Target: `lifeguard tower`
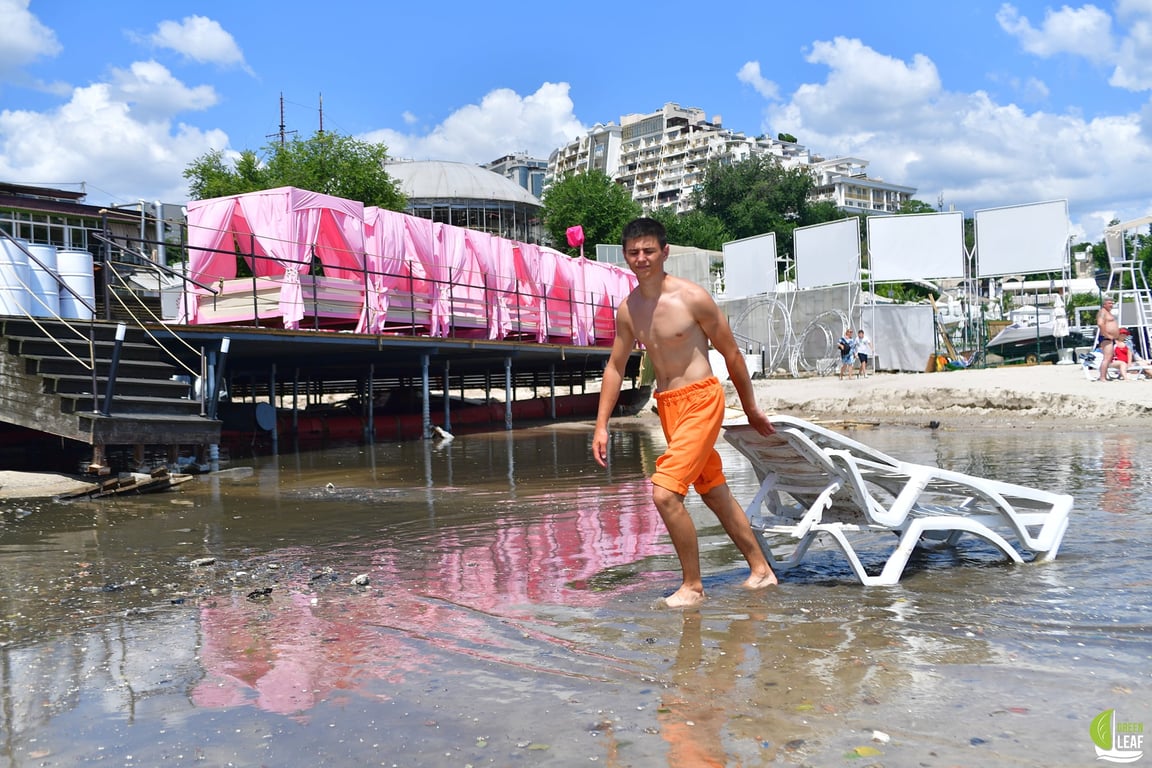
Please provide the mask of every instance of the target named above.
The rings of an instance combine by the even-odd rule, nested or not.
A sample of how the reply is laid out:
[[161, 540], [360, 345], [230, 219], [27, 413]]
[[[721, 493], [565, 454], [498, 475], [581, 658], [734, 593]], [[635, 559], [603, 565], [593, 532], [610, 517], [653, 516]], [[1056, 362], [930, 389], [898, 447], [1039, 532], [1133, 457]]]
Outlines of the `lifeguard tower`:
[[1133, 333], [1140, 355], [1146, 359], [1152, 356], [1152, 341], [1149, 337], [1149, 329], [1152, 325], [1152, 294], [1136, 255], [1128, 252], [1127, 232], [1142, 227], [1152, 225], [1152, 215], [1110, 226], [1104, 230], [1104, 238], [1109, 260], [1110, 272], [1106, 292], [1114, 298], [1116, 303], [1116, 317], [1120, 326], [1136, 329]]

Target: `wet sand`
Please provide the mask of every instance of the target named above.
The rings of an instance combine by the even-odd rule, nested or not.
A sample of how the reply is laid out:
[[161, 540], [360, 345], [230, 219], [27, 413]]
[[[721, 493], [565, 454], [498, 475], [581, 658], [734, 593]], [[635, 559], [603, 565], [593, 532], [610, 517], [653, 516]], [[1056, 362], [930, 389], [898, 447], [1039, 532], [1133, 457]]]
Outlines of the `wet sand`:
[[[1088, 380], [1081, 365], [1038, 365], [923, 373], [874, 373], [865, 378], [840, 379], [836, 376], [756, 380], [755, 385], [758, 401], [763, 409], [812, 419], [877, 421], [881, 423], [922, 425], [935, 420], [943, 427], [1016, 427], [1041, 429], [1098, 428], [1110, 425], [1137, 424], [1152, 414], [1152, 380], [1098, 382]], [[734, 393], [729, 405], [740, 407]]]
[[[861, 588], [832, 546], [819, 548], [776, 589], [752, 592], [739, 588], [747, 569], [715, 520], [692, 496], [709, 599], [698, 612], [657, 610], [653, 606], [677, 584], [677, 561], [651, 503], [647, 476], [663, 445], [658, 424], [649, 413], [616, 423], [612, 469], [604, 473], [589, 460], [589, 422], [462, 436], [446, 446], [409, 441], [258, 458], [248, 470], [201, 475], [175, 493], [62, 504], [13, 502], [0, 521], [6, 567], [0, 597], [0, 651], [11, 676], [0, 751], [14, 765], [81, 765], [131, 755], [133, 765], [393, 765], [414, 768], [465, 765], [664, 767], [695, 765], [1028, 766], [1087, 765], [1095, 759], [1088, 724], [1112, 707], [1125, 722], [1149, 722], [1149, 560], [1138, 555], [1150, 532], [1152, 482], [1135, 468], [1152, 444], [1138, 429], [1048, 431], [999, 428], [994, 418], [972, 419], [973, 429], [936, 430], [891, 426], [868, 430], [866, 442], [893, 455], [1067, 491], [1076, 497], [1076, 518], [1055, 563], [1008, 567], [975, 539], [952, 551], [924, 553], [897, 587]], [[798, 386], [833, 400], [859, 383], [760, 381], [764, 407]], [[721, 441], [732, 492], [747, 501], [759, 487], [753, 469]], [[923, 382], [979, 381], [962, 373], [875, 379], [902, 393]], [[826, 417], [865, 419], [841, 407]]]

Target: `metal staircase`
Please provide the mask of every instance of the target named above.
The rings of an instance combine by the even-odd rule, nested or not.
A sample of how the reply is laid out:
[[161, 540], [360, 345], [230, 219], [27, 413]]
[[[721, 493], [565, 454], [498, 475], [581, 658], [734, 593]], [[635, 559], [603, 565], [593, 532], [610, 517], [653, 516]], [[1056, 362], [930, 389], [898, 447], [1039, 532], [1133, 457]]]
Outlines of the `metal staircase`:
[[206, 417], [202, 402], [190, 398], [189, 381], [175, 378], [186, 372], [172, 363], [168, 353], [141, 328], [128, 328], [121, 324], [91, 321], [83, 323], [24, 318], [0, 319], [3, 339], [0, 358], [0, 421], [92, 445], [91, 469], [101, 469], [109, 446], [133, 446], [139, 454], [147, 446], [165, 446], [172, 460], [181, 446], [205, 446], [219, 443], [222, 422]]

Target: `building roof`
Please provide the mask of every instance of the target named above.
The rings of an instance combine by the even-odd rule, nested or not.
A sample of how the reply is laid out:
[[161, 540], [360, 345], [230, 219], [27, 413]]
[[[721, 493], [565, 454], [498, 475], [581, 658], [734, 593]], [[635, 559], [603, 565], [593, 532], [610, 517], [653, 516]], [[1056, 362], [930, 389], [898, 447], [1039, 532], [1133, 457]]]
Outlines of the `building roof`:
[[385, 167], [386, 172], [396, 180], [402, 192], [412, 200], [437, 199], [489, 200], [530, 205], [540, 207], [541, 201], [511, 180], [479, 166], [464, 163], [440, 161], [404, 161], [387, 163]]

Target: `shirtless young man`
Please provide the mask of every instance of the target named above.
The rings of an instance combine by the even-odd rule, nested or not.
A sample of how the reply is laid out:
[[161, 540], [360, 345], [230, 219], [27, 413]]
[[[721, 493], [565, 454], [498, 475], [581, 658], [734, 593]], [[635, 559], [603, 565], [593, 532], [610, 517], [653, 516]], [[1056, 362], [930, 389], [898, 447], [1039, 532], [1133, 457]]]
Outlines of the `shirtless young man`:
[[1102, 306], [1097, 315], [1097, 324], [1099, 331], [1099, 344], [1102, 355], [1099, 377], [1100, 382], [1107, 381], [1107, 372], [1114, 356], [1116, 343], [1119, 338], [1119, 325], [1112, 312], [1114, 300], [1109, 297], [1103, 300]]
[[657, 461], [653, 481], [653, 501], [668, 531], [682, 567], [682, 586], [664, 601], [671, 608], [698, 606], [704, 599], [696, 529], [684, 503], [689, 486], [693, 486], [747, 560], [751, 573], [743, 585], [755, 589], [777, 584], [777, 579], [759, 548], [746, 515], [730, 491], [715, 446], [724, 416], [725, 402], [723, 386], [713, 374], [708, 357], [709, 342], [723, 357], [750, 425], [765, 436], [774, 430], [767, 416], [758, 408], [746, 364], [726, 319], [710, 295], [695, 283], [667, 274], [663, 269], [669, 253], [664, 226], [651, 218], [638, 218], [624, 227], [622, 239], [624, 259], [638, 279], [638, 284], [618, 309], [613, 347], [603, 377], [592, 450], [596, 463], [606, 467], [609, 435], [608, 422], [619, 395], [628, 358], [638, 340], [644, 347], [655, 372], [659, 415], [669, 447]]

